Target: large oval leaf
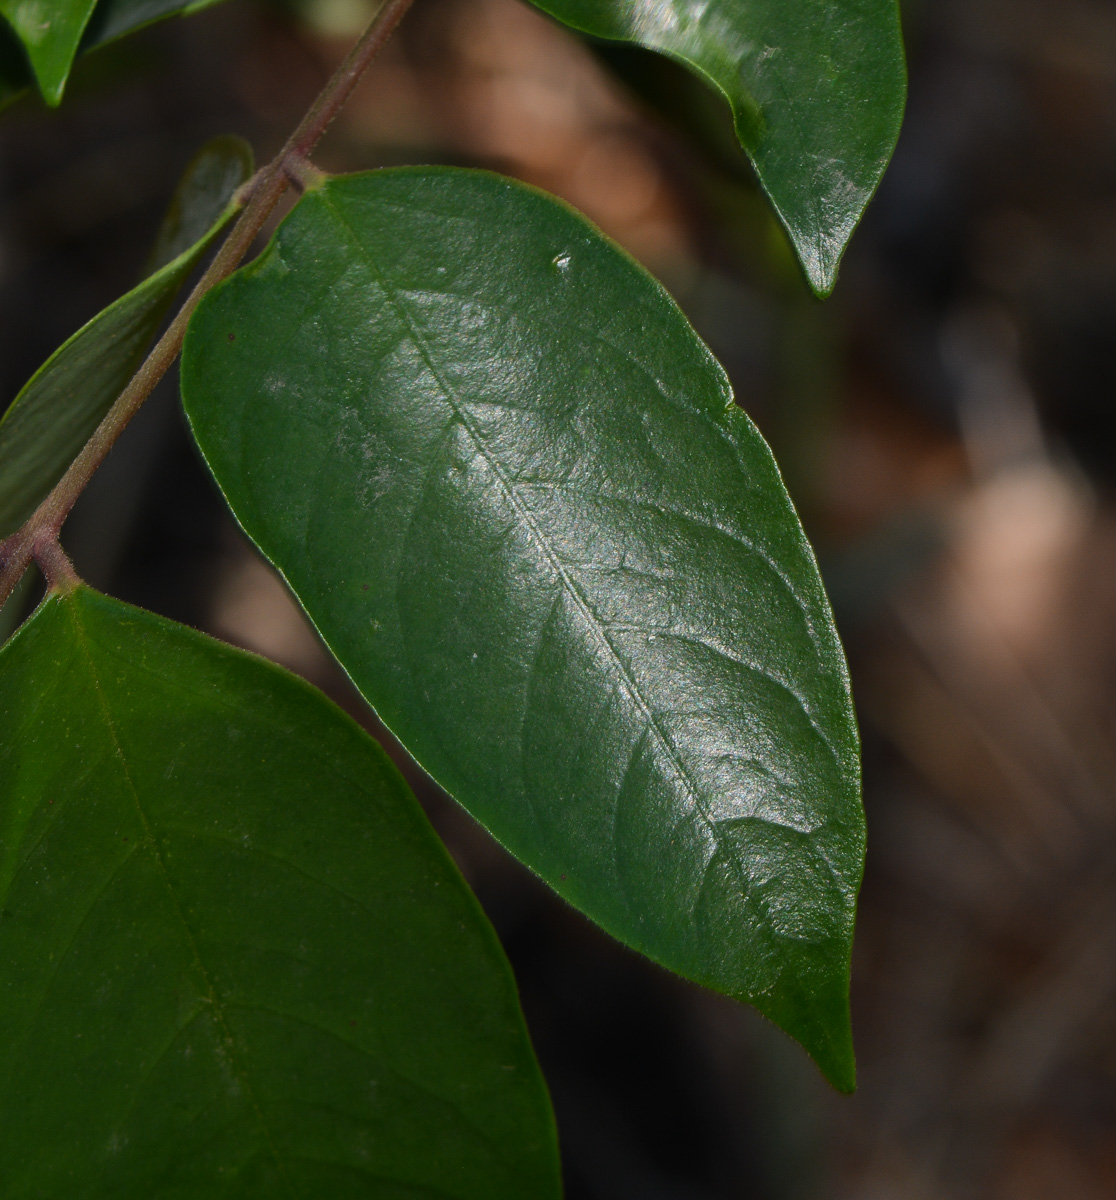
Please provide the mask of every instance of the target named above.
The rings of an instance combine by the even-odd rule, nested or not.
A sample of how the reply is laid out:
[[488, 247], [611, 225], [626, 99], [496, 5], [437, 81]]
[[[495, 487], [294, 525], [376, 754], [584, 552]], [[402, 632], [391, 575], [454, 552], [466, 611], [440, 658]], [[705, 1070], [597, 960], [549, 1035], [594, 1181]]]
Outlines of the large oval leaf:
[[511, 974], [493, 933], [404, 784], [378, 747], [321, 695], [270, 665], [83, 588], [51, 599], [0, 653], [0, 1187], [4, 1200], [253, 1197], [515, 1200], [559, 1195], [549, 1103], [523, 1027]]
[[182, 374], [185, 403], [198, 442], [243, 527], [281, 570], [358, 686], [419, 761], [508, 847], [611, 933], [685, 975], [753, 1003], [804, 1043], [838, 1087], [853, 1085], [847, 998], [850, 940], [863, 846], [856, 733], [843, 658], [814, 560], [765, 442], [733, 401], [723, 372], [661, 287], [575, 213], [546, 195], [485, 173], [407, 168], [333, 180], [304, 197], [263, 255], [203, 301], [188, 331]]
[[842, 253], [886, 167], [897, 140], [905, 101], [905, 69], [897, 0], [707, 0], [697, 5], [688, 0], [533, 0], [536, 5], [567, 24], [598, 37], [628, 41], [665, 54], [685, 64], [723, 94], [731, 106], [738, 135], [775, 210], [789, 234], [812, 288], [821, 296], [832, 290]]
[[84, 445], [142, 361], [177, 292], [214, 238], [237, 210], [232, 195], [252, 174], [252, 155], [248, 144], [230, 135], [212, 140], [195, 156], [181, 180], [158, 237], [152, 258], [152, 275], [98, 314], [56, 350], [24, 387], [0, 420], [0, 536], [14, 531], [35, 510]]

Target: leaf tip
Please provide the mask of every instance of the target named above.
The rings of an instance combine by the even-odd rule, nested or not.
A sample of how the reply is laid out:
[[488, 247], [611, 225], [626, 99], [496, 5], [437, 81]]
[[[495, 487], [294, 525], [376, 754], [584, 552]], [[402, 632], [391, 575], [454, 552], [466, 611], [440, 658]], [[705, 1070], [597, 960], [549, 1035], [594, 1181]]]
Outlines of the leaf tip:
[[63, 96], [67, 79], [66, 75], [59, 76], [52, 74], [41, 75], [36, 70], [36, 81], [40, 95], [46, 105], [51, 108], [56, 108], [60, 106]]
[[64, 45], [56, 38], [42, 38], [42, 28], [21, 27], [17, 25], [16, 31], [23, 44], [34, 81], [41, 98], [48, 107], [57, 108], [61, 103], [77, 50], [77, 40], [73, 39], [72, 45]]
[[842, 260], [867, 209], [886, 164], [884, 159], [868, 186], [854, 186], [850, 181], [815, 179], [812, 185], [813, 201], [808, 212], [795, 219], [795, 206], [785, 207], [769, 195], [812, 292], [820, 300], [826, 299], [834, 290]]
[[837, 1091], [844, 1094], [852, 1094], [857, 1087], [856, 1065], [850, 1017], [846, 1000], [843, 1013], [826, 1014], [827, 1019], [810, 1021], [808, 1027], [777, 1021], [784, 1030], [793, 1036], [808, 1053], [827, 1082]]
[[[797, 1042], [810, 1056], [829, 1084], [838, 1091], [849, 1095], [856, 1090], [856, 1067], [851, 1020], [847, 947], [839, 949], [831, 945], [825, 950], [815, 947], [796, 963], [781, 979], [774, 989], [760, 996], [742, 997]], [[844, 961], [843, 966], [833, 962], [832, 955], [834, 949]]]
[[816, 1063], [828, 1082], [840, 1093], [850, 1095], [856, 1091], [857, 1084], [856, 1067], [850, 1028], [841, 1040], [841, 1044], [828, 1048], [828, 1052], [823, 1055], [813, 1054]]
[[835, 288], [841, 258], [848, 243], [848, 237], [836, 238], [819, 228], [808, 233], [790, 228], [789, 233], [796, 257], [806, 278], [810, 290], [817, 299], [826, 300]]

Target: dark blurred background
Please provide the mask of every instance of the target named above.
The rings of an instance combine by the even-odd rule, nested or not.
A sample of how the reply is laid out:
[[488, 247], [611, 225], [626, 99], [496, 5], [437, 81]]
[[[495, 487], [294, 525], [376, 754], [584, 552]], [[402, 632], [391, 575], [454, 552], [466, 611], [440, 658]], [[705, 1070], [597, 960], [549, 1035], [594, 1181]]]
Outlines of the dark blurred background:
[[[931, 1200], [1092, 1200], [1116, 1196], [1116, 505], [1116, 354], [1116, 3], [1099, 0], [910, 0], [904, 14], [912, 84], [906, 125], [893, 164], [848, 253], [833, 300], [812, 300], [732, 138], [727, 111], [679, 68], [640, 52], [586, 43], [514, 0], [420, 0], [316, 157], [328, 171], [425, 160], [487, 165], [566, 196], [662, 278], [730, 372], [740, 401], [771, 440], [820, 558], [848, 650], [863, 733], [870, 850], [854, 962], [854, 1016], [861, 1084], [853, 1099], [831, 1094], [802, 1052], [753, 1013], [679, 982], [619, 947], [558, 901], [412, 769], [409, 776], [505, 941], [558, 1114], [570, 1200]], [[0, 115], [0, 408], [64, 338], [137, 280], [177, 176], [203, 140], [237, 131], [269, 157], [369, 15], [367, 0], [236, 1], [137, 35], [82, 61], [58, 112], [27, 97]], [[169, 380], [126, 435], [76, 510], [65, 539], [80, 572], [96, 586], [279, 660], [361, 715], [363, 710], [278, 583], [240, 537], [186, 439]]]

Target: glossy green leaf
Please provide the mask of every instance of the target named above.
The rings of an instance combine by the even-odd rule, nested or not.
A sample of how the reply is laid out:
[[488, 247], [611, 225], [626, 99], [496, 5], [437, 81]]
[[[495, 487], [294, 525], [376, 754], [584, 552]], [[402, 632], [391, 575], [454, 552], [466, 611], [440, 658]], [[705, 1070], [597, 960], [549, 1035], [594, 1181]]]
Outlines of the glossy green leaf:
[[356, 684], [422, 765], [519, 857], [614, 935], [684, 975], [754, 1004], [802, 1042], [839, 1088], [854, 1083], [847, 996], [850, 944], [864, 842], [856, 732], [843, 656], [814, 560], [766, 444], [733, 400], [724, 373], [661, 287], [572, 210], [542, 193], [486, 173], [423, 167], [335, 179], [304, 197], [264, 254], [205, 299], [188, 331], [182, 375], [185, 406], [201, 448], [241, 524], [287, 579]]
[[76, 456], [142, 361], [177, 292], [215, 236], [236, 211], [232, 193], [252, 174], [252, 151], [241, 139], [229, 136], [214, 139], [197, 154], [184, 175], [157, 240], [152, 263], [153, 272], [145, 281], [97, 315], [58, 349], [23, 388], [0, 421], [0, 536], [12, 532], [30, 515]]
[[[219, 0], [196, 0], [186, 3], [180, 0], [94, 0], [94, 6], [85, 26], [75, 53], [83, 53], [169, 16], [191, 13], [209, 7]], [[0, 28], [0, 108], [13, 100], [33, 84], [29, 48], [21, 52], [21, 43], [7, 35], [10, 27]], [[32, 35], [42, 19], [35, 14], [44, 13], [50, 16], [52, 7], [59, 0], [0, 0], [0, 11], [23, 9], [27, 12]], [[58, 103], [74, 56], [72, 51], [63, 71], [58, 64], [50, 77], [56, 86], [46, 97], [50, 103]]]
[[0, 15], [5, 18], [22, 43], [41, 94], [48, 104], [58, 105], [83, 33], [97, 0], [0, 0]]
[[51, 598], [0, 653], [0, 1192], [6, 1200], [202, 1200], [239, 1198], [505, 1200], [559, 1196], [549, 1102], [523, 1026], [510, 970], [491, 929], [400, 777], [377, 746], [324, 697], [276, 667], [81, 587]]
[[823, 296], [832, 289], [842, 253], [885, 169], [898, 137], [905, 99], [905, 68], [897, 0], [703, 0], [533, 0], [536, 5], [568, 25], [598, 37], [628, 41], [665, 54], [685, 64], [723, 94], [731, 106], [739, 139], [751, 159], [761, 184], [788, 233], [813, 290]]

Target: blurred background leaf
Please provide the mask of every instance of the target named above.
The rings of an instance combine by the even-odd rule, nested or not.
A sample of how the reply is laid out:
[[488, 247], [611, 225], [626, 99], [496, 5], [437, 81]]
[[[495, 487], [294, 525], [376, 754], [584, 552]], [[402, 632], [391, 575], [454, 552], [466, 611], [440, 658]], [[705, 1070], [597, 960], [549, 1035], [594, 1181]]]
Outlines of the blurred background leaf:
[[237, 210], [234, 193], [252, 175], [252, 150], [242, 139], [226, 136], [213, 139], [194, 156], [179, 183], [152, 250], [147, 278], [96, 316], [73, 335], [36, 372], [0, 417], [0, 536], [14, 532], [32, 514], [76, 456], [138, 368], [176, 295], [211, 243]]

